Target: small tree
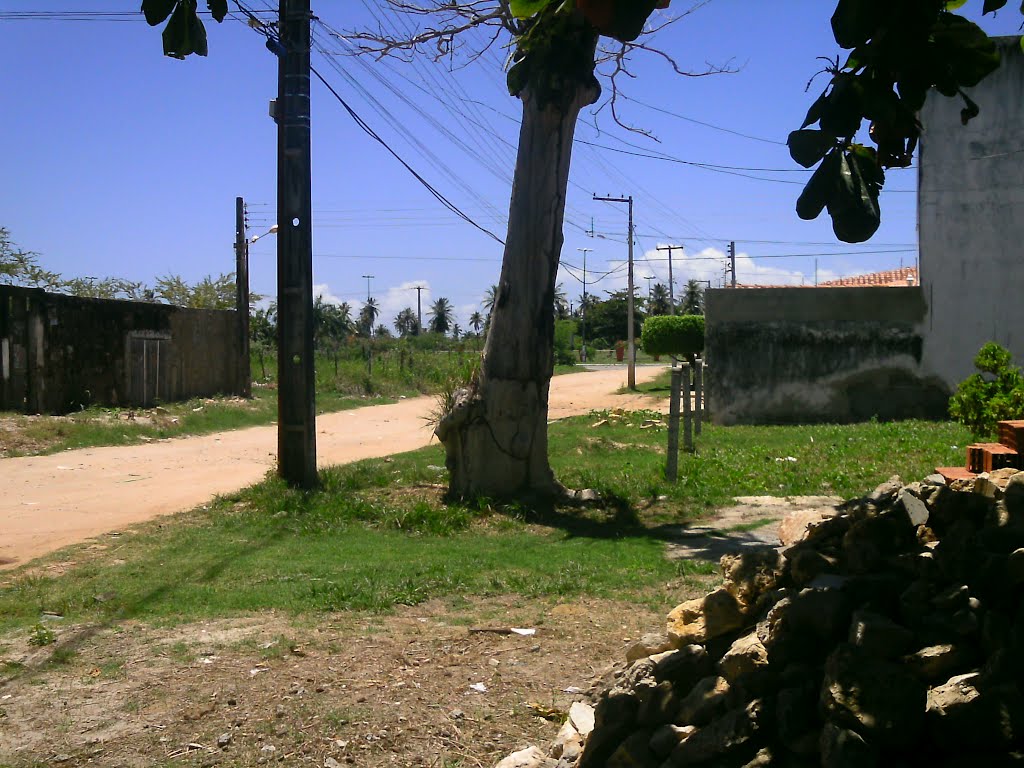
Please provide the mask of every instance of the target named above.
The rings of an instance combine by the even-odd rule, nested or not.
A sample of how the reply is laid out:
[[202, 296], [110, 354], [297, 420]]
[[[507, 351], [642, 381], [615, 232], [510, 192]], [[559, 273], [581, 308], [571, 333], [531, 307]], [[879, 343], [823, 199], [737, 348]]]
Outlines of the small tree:
[[1021, 418], [1024, 414], [1024, 378], [1019, 367], [1013, 365], [1010, 352], [994, 342], [989, 342], [982, 347], [974, 359], [974, 365], [979, 371], [961, 382], [949, 405], [950, 415], [970, 428], [975, 435], [982, 436], [994, 434], [998, 421]]
[[643, 349], [650, 355], [669, 355], [677, 358], [684, 357], [691, 362], [703, 351], [705, 338], [705, 324], [704, 317], [699, 315], [680, 315], [676, 316], [656, 316], [648, 318], [644, 323], [641, 338]]

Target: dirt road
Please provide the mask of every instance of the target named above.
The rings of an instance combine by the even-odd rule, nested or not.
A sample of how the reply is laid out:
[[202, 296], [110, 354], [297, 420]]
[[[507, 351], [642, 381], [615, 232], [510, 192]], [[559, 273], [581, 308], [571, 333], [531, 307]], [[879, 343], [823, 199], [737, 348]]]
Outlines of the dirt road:
[[[83, 449], [41, 457], [0, 459], [0, 569], [9, 568], [72, 543], [156, 517], [198, 506], [216, 495], [237, 490], [260, 480], [275, 464], [277, 427], [267, 426], [133, 446]], [[425, 419], [435, 402], [433, 397], [423, 397], [392, 404], [326, 414], [317, 419], [318, 465], [325, 466], [408, 451], [428, 445], [434, 436]], [[625, 383], [625, 369], [610, 369], [552, 378], [549, 413], [552, 420], [604, 408], [660, 408], [664, 402], [637, 395], [615, 395], [615, 391]], [[636, 377], [639, 383], [655, 377], [661, 368], [638, 367]]]

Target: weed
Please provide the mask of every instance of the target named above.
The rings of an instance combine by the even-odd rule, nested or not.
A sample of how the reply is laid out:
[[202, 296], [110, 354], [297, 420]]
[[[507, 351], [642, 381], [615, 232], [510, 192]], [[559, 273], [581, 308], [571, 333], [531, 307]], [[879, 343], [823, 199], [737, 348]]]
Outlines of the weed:
[[43, 647], [54, 644], [57, 638], [56, 633], [50, 628], [43, 624], [39, 623], [34, 625], [31, 629], [28, 641], [29, 645], [36, 647]]

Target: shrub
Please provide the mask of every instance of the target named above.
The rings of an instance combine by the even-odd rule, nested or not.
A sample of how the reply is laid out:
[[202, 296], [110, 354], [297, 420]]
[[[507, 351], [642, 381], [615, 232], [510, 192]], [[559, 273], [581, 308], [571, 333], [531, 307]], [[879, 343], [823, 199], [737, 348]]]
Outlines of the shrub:
[[950, 400], [949, 409], [951, 416], [971, 429], [975, 435], [991, 435], [996, 431], [997, 421], [1021, 418], [1024, 414], [1024, 380], [1019, 367], [1012, 365], [1010, 352], [992, 341], [983, 346], [974, 359], [974, 364], [979, 372], [971, 375], [960, 384], [957, 391]]
[[644, 351], [652, 355], [669, 355], [694, 359], [704, 348], [705, 325], [703, 315], [683, 315], [681, 316], [653, 316], [646, 319], [643, 325], [641, 340]]
[[556, 320], [554, 338], [554, 353], [555, 363], [561, 365], [572, 365], [576, 363], [576, 356], [573, 350], [576, 335], [578, 332], [576, 320]]

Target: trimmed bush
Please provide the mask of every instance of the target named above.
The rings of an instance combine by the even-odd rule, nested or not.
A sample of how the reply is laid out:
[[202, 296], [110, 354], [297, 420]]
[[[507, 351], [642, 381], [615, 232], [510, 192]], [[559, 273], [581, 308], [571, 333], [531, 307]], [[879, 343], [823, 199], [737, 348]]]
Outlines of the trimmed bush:
[[951, 416], [969, 427], [976, 436], [993, 435], [996, 430], [997, 422], [1001, 420], [1018, 419], [1024, 417], [1024, 379], [1019, 368], [1013, 364], [1010, 352], [994, 342], [989, 342], [981, 348], [974, 360], [974, 365], [979, 371], [961, 382], [956, 393], [951, 399], [949, 408]]
[[705, 326], [704, 317], [699, 315], [682, 315], [680, 316], [653, 316], [646, 319], [643, 325], [641, 340], [644, 351], [651, 355], [671, 355], [677, 357], [684, 357], [691, 360], [704, 350]]

